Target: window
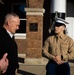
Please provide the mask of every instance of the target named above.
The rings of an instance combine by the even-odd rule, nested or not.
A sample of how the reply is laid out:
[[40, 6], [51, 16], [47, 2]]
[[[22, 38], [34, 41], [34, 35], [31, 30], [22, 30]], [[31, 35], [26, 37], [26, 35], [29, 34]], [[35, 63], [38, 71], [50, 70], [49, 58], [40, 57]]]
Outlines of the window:
[[20, 24], [19, 31], [18, 29], [16, 33], [26, 33], [26, 13], [24, 9], [25, 7], [26, 9], [26, 3], [13, 3], [12, 6], [12, 12], [17, 13], [15, 14], [19, 15], [20, 19]]
[[[19, 15], [20, 19], [20, 23], [19, 30], [16, 31], [15, 38], [18, 33], [19, 35], [17, 36], [21, 36], [22, 33], [22, 35], [26, 34], [26, 13], [24, 8], [26, 8], [26, 2], [22, 2], [24, 3], [13, 3], [12, 6], [12, 12], [17, 13], [15, 14]], [[17, 39], [17, 38], [16, 37], [16, 39]]]

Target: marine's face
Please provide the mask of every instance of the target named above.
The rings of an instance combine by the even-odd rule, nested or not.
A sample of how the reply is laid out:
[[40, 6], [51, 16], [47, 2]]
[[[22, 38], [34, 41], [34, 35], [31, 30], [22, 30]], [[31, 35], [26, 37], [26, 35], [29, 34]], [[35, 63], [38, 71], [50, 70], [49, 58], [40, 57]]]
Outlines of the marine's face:
[[64, 29], [65, 31], [65, 26], [63, 25], [59, 26], [55, 26], [55, 33], [58, 34], [63, 33]]
[[10, 20], [9, 22], [8, 20], [9, 30], [13, 35], [15, 33], [18, 28], [19, 30], [20, 20], [18, 17], [14, 17], [10, 19]]

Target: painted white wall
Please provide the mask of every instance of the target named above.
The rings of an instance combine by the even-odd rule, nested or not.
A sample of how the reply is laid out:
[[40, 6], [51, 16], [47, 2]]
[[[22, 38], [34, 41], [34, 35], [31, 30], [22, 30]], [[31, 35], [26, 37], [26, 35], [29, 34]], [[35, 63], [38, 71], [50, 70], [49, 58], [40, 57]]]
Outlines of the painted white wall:
[[13, 36], [15, 36], [15, 39], [26, 39], [26, 33], [22, 34], [24, 33], [17, 33]]
[[74, 41], [74, 17], [66, 17], [66, 21], [70, 24], [68, 24], [66, 26], [68, 32], [68, 34]]
[[52, 1], [51, 4], [51, 13], [55, 13], [55, 11], [62, 12], [60, 13], [65, 13], [66, 11], [66, 0], [50, 0]]

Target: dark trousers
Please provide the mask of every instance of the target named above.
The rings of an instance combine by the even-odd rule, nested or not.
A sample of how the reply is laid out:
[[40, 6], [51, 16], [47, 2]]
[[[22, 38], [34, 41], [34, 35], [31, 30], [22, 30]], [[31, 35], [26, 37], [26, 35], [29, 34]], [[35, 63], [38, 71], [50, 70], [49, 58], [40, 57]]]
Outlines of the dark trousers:
[[1, 74], [4, 75], [15, 75], [15, 73], [4, 73], [6, 74]]
[[15, 75], [15, 71], [13, 70], [8, 70], [3, 74], [1, 75]]
[[54, 62], [49, 62], [46, 67], [46, 75], [70, 75], [70, 67], [68, 63], [69, 62], [64, 63], [60, 65], [59, 65]]

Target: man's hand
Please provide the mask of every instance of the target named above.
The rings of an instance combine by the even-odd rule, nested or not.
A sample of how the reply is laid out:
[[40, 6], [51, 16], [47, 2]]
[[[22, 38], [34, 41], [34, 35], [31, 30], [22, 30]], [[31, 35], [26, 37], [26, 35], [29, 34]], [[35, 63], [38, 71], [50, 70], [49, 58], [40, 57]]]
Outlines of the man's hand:
[[8, 61], [7, 56], [9, 54], [5, 53], [0, 61], [0, 68], [3, 74], [4, 73], [5, 73], [7, 69], [8, 65]]

